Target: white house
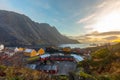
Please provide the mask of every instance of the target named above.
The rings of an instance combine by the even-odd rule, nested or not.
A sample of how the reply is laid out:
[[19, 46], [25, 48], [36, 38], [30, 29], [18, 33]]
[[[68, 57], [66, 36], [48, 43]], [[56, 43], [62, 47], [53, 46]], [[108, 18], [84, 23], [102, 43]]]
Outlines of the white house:
[[0, 51], [4, 49], [4, 45], [2, 43], [0, 46]]
[[20, 50], [16, 47], [14, 50], [14, 52], [18, 52]]

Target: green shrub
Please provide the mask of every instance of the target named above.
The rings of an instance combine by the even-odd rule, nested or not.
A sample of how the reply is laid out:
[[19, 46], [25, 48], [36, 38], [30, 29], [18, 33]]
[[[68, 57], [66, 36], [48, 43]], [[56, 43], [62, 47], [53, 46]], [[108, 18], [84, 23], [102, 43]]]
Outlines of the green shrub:
[[0, 70], [5, 70], [7, 67], [3, 65], [0, 65]]
[[82, 72], [77, 73], [76, 75], [84, 78], [85, 79], [98, 80], [93, 76], [91, 75], [81, 71]]
[[92, 54], [92, 58], [94, 59], [95, 58], [99, 59], [100, 58], [104, 58], [110, 54], [110, 51], [106, 48], [102, 48], [104, 49], [100, 49], [98, 50], [93, 53]]

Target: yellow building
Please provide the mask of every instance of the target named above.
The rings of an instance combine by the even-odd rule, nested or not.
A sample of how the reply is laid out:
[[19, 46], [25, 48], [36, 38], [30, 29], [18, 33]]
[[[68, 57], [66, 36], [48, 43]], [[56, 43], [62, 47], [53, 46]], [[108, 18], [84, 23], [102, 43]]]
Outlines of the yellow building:
[[25, 49], [24, 54], [26, 56], [32, 57], [37, 56], [37, 54], [36, 50], [32, 49]]
[[45, 52], [46, 51], [42, 48], [41, 47], [38, 51], [39, 56], [40, 55], [43, 55]]
[[64, 50], [62, 51], [67, 52], [71, 52], [71, 48], [70, 47], [66, 47], [62, 49]]
[[18, 48], [18, 49], [20, 52], [24, 51], [24, 48], [20, 48], [22, 47]]

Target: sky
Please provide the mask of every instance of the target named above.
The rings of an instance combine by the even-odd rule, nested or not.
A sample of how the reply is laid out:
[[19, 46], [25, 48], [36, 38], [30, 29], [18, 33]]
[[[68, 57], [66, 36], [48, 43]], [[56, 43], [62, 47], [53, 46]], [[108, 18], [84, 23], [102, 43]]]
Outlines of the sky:
[[47, 23], [51, 25], [56, 27], [60, 33], [69, 36], [77, 36], [90, 33], [97, 32], [101, 33], [113, 31], [120, 31], [120, 10], [120, 0], [0, 0], [0, 9], [3, 10], [14, 11], [19, 13], [24, 14], [32, 19], [33, 21], [41, 23]]

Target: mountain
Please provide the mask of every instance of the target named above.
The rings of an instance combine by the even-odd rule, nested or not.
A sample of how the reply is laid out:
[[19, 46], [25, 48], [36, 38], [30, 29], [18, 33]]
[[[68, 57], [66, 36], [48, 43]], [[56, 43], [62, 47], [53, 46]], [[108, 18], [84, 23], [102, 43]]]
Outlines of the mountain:
[[70, 39], [60, 34], [56, 28], [46, 23], [37, 23], [33, 21], [28, 17], [22, 14], [17, 13], [9, 11], [0, 10], [0, 43], [2, 43], [6, 45], [33, 45], [50, 44], [56, 44], [73, 43], [77, 43], [77, 41]]

